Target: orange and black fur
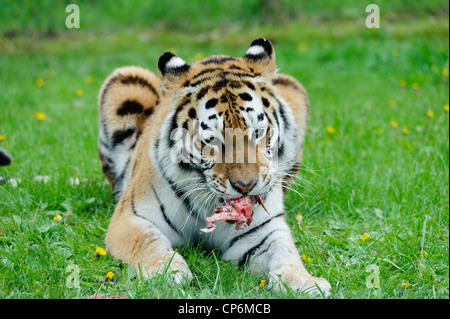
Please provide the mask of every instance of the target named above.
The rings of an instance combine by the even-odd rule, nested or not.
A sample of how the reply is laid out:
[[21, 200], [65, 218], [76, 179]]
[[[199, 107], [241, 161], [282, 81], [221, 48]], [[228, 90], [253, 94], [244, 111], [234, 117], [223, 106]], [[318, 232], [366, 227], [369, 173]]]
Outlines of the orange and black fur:
[[[291, 183], [299, 170], [309, 112], [308, 96], [302, 85], [294, 77], [276, 73], [274, 46], [267, 40], [261, 38], [253, 41], [243, 57], [211, 56], [189, 65], [173, 53], [167, 52], [161, 56], [158, 62], [159, 77], [147, 70], [137, 67], [125, 67], [115, 70], [105, 81], [99, 93], [99, 154], [104, 173], [118, 201], [106, 235], [106, 245], [112, 255], [138, 269], [143, 276], [150, 276], [167, 268], [175, 281], [191, 280], [193, 276], [186, 261], [172, 247], [202, 240], [206, 248], [219, 248], [223, 258], [247, 266], [251, 271], [268, 273], [271, 288], [283, 289], [282, 281], [294, 289], [316, 294], [320, 291], [325, 295], [329, 294], [330, 284], [324, 279], [311, 276], [305, 269], [284, 218], [283, 200], [285, 187]], [[269, 215], [260, 206], [254, 207], [254, 221], [247, 229], [238, 232], [232, 224], [220, 223], [214, 232], [203, 234], [198, 229], [205, 227], [205, 217], [213, 215], [215, 207], [235, 197], [263, 195]], [[238, 147], [235, 141], [242, 136], [243, 143]], [[254, 153], [254, 160], [250, 161], [250, 153]]]

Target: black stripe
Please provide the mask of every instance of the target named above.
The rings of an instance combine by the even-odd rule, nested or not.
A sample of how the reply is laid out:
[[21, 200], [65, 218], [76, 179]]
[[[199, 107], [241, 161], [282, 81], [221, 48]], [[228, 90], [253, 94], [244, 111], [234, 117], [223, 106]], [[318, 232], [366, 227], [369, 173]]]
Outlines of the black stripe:
[[117, 111], [117, 114], [120, 116], [124, 116], [130, 114], [135, 114], [142, 113], [144, 108], [143, 107], [139, 102], [132, 100], [126, 100]]
[[242, 100], [247, 101], [252, 101], [252, 96], [250, 94], [246, 93], [241, 93], [243, 94], [239, 94], [239, 96]]
[[262, 239], [259, 244], [256, 245], [249, 249], [241, 258], [238, 265], [239, 268], [243, 267], [248, 261], [250, 261], [251, 256], [262, 246], [271, 235], [279, 229], [274, 229], [276, 230], [273, 230]]
[[121, 83], [126, 85], [131, 84], [137, 84], [143, 87], [147, 88], [154, 94], [159, 98], [159, 95], [155, 88], [154, 88], [152, 84], [150, 84], [147, 80], [143, 78], [138, 76], [133, 76], [129, 75], [121, 78]]
[[191, 78], [194, 79], [195, 79], [205, 74], [215, 72], [213, 71], [223, 70], [220, 68], [209, 68], [205, 69], [200, 72]]
[[182, 201], [186, 209], [195, 216], [197, 220], [201, 220], [200, 219], [199, 213], [195, 210], [193, 208], [192, 204], [189, 199], [185, 196], [185, 193], [175, 186], [175, 182], [174, 182], [167, 176], [165, 171], [164, 171], [160, 156], [158, 150], [160, 146], [161, 148], [161, 144], [158, 137], [155, 148], [158, 152], [157, 157], [157, 163], [158, 167], [162, 174], [163, 178], [167, 181], [177, 197]]
[[113, 133], [112, 139], [113, 147], [115, 147], [126, 139], [133, 135], [135, 131], [135, 128], [130, 128], [126, 130], [120, 130]]
[[208, 100], [206, 104], [205, 103], [205, 108], [208, 109], [213, 108], [217, 105], [218, 101], [218, 99], [214, 98], [209, 100]]
[[255, 227], [248, 230], [248, 231], [241, 235], [235, 237], [230, 241], [226, 250], [228, 250], [239, 240], [246, 237], [248, 235], [254, 233], [276, 218], [284, 215], [284, 212], [280, 213], [281, 214], [276, 215], [262, 223]]
[[216, 64], [222, 64], [227, 61], [233, 60], [237, 60], [233, 57], [213, 57], [206, 60], [199, 62], [203, 65]]
[[115, 188], [113, 192], [114, 196], [118, 194], [119, 191], [118, 188], [123, 181], [124, 178], [129, 166], [130, 162], [131, 159], [129, 158], [126, 163], [124, 168], [119, 176], [115, 177], [114, 184], [115, 184]]
[[168, 217], [165, 212], [165, 208], [163, 204], [159, 198], [155, 189], [153, 185], [152, 184], [152, 189], [158, 202], [158, 203], [164, 219], [169, 226], [181, 237], [182, 237], [181, 233], [179, 231], [172, 223]]
[[277, 100], [279, 107], [280, 116], [284, 122], [284, 126], [285, 130], [289, 128], [290, 124], [289, 123], [285, 112], [284, 107], [281, 102], [282, 101]]

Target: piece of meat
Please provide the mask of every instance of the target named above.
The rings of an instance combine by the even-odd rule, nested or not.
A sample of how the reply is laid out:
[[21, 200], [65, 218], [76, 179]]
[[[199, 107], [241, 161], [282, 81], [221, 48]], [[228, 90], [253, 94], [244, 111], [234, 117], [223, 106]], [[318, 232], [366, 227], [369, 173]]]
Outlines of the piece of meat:
[[259, 196], [252, 196], [250, 197], [246, 196], [233, 200], [228, 201], [226, 204], [216, 207], [214, 216], [206, 217], [207, 227], [199, 230], [206, 233], [212, 232], [216, 226], [214, 223], [218, 221], [223, 220], [229, 223], [236, 224], [236, 230], [240, 230], [244, 229], [252, 223], [253, 219], [253, 206], [256, 204], [261, 204], [265, 210], [262, 197], [258, 195]]

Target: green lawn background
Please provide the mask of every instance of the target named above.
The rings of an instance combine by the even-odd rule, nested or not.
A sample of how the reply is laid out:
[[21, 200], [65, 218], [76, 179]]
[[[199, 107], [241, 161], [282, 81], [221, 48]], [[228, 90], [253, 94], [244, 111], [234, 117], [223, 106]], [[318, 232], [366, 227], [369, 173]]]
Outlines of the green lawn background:
[[[137, 2], [72, 1], [81, 7], [81, 29], [69, 30], [64, 27], [66, 2], [2, 1], [0, 12], [0, 138], [0, 145], [14, 156], [14, 164], [0, 169], [0, 176], [22, 179], [16, 188], [10, 183], [0, 186], [0, 298], [83, 298], [96, 294], [124, 295], [130, 298], [273, 298], [307, 297], [292, 292], [276, 295], [260, 287], [261, 276], [251, 274], [219, 259], [216, 252], [204, 252], [198, 247], [180, 248], [195, 276], [192, 285], [170, 288], [164, 277], [145, 282], [137, 281], [133, 270], [110, 256], [97, 256], [96, 247], [104, 247], [104, 235], [114, 208], [114, 202], [104, 181], [97, 155], [97, 94], [103, 80], [115, 67], [132, 64], [143, 66], [155, 72], [157, 59], [165, 51], [172, 50], [191, 63], [204, 56], [219, 54], [242, 56], [253, 39], [262, 36], [274, 42], [279, 70], [294, 76], [304, 84], [310, 94], [311, 114], [300, 180], [285, 200], [287, 219], [309, 271], [330, 281], [334, 298], [448, 298], [449, 161], [448, 76], [448, 3], [444, 1], [313, 1], [283, 1], [275, 9], [264, 1], [209, 2], [204, 6], [196, 2], [172, 1], [142, 4]], [[364, 24], [367, 3], [379, 3], [381, 15], [381, 29], [367, 29]], [[67, 265], [78, 266], [81, 289], [67, 287]], [[380, 289], [367, 288], [371, 264], [379, 268]], [[47, 183], [32, 180], [36, 175], [51, 176]], [[70, 183], [70, 177], [89, 180], [76, 185]], [[34, 112], [42, 112], [46, 118], [39, 122]], [[114, 272], [113, 280], [105, 279], [108, 272]]]

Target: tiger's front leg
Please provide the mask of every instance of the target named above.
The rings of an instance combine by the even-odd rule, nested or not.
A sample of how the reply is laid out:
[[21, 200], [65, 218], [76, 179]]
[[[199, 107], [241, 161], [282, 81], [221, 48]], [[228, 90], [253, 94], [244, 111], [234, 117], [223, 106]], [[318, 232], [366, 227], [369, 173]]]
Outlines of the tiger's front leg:
[[285, 221], [283, 215], [281, 214], [275, 217], [255, 228], [249, 230], [247, 234], [240, 235], [233, 240], [224, 254], [224, 259], [233, 260], [239, 259], [240, 265], [246, 264], [252, 272], [259, 273], [265, 273], [269, 275], [269, 288], [274, 289], [276, 291], [285, 290], [285, 284], [295, 291], [306, 292], [312, 296], [320, 294], [326, 296], [330, 294], [331, 286], [327, 280], [310, 275], [304, 266], [296, 247], [288, 226]]
[[192, 274], [188, 267], [186, 262], [178, 253], [174, 251], [171, 242], [162, 232], [162, 231], [146, 218], [137, 214], [134, 210], [133, 203], [122, 198], [116, 208], [108, 229], [106, 237], [106, 246], [108, 251], [117, 259], [121, 259], [124, 263], [128, 263], [134, 268], [139, 276], [150, 277], [158, 273], [168, 273], [176, 283], [193, 280]]

